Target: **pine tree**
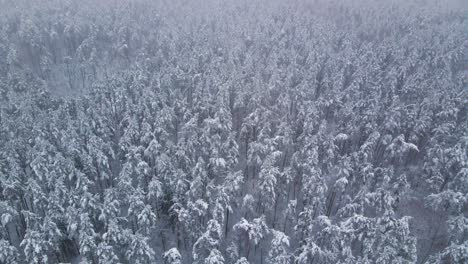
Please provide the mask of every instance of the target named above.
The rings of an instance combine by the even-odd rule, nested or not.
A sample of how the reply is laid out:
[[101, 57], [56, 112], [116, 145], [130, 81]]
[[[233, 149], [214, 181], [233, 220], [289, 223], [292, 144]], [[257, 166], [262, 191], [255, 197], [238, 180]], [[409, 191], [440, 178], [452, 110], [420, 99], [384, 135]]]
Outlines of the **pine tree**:
[[164, 259], [170, 264], [179, 264], [183, 263], [181, 261], [182, 258], [177, 248], [171, 248], [163, 254]]
[[269, 263], [276, 264], [289, 264], [291, 259], [291, 257], [288, 252], [288, 249], [290, 245], [288, 236], [286, 236], [283, 232], [274, 230], [270, 230], [273, 236], [271, 243], [270, 248], [268, 255], [269, 259]]
[[115, 249], [104, 241], [100, 242], [97, 246], [96, 253], [98, 257], [97, 256], [97, 261], [100, 263], [106, 264], [115, 263], [120, 263], [119, 259], [115, 252]]
[[0, 263], [5, 264], [9, 263], [14, 264], [20, 263], [19, 260], [19, 255], [17, 250], [16, 247], [12, 246], [7, 240], [1, 239], [0, 240]]
[[128, 249], [125, 254], [127, 261], [139, 264], [143, 264], [152, 263], [155, 257], [155, 253], [153, 249], [149, 246], [148, 241], [148, 237], [145, 236], [139, 233], [131, 235], [130, 242]]
[[211, 254], [212, 250], [216, 249], [219, 245], [222, 237], [222, 232], [221, 227], [217, 221], [213, 219], [208, 221], [206, 230], [197, 240], [193, 246], [192, 253], [195, 263], [199, 263], [205, 259]]
[[207, 264], [224, 264], [224, 258], [219, 250], [215, 249], [212, 249], [208, 257], [205, 259], [204, 263]]
[[266, 157], [262, 165], [259, 176], [259, 187], [261, 198], [259, 198], [259, 202], [263, 205], [263, 212], [266, 208], [270, 208], [274, 205], [276, 198], [276, 189], [277, 179], [280, 173], [278, 168], [275, 166], [276, 160], [280, 154], [279, 152], [274, 152]]
[[249, 264], [249, 263], [245, 257], [242, 257], [236, 261], [235, 264]]
[[78, 231], [78, 236], [79, 252], [87, 261], [91, 262], [95, 261], [96, 255], [96, 251], [97, 247], [96, 242], [97, 235], [95, 231], [92, 223], [88, 213], [81, 213]]
[[30, 263], [43, 263], [49, 261], [48, 249], [49, 245], [48, 243], [44, 243], [45, 239], [42, 233], [38, 230], [31, 230], [31, 228], [28, 228], [24, 237], [20, 245], [24, 248], [23, 251], [27, 261]]

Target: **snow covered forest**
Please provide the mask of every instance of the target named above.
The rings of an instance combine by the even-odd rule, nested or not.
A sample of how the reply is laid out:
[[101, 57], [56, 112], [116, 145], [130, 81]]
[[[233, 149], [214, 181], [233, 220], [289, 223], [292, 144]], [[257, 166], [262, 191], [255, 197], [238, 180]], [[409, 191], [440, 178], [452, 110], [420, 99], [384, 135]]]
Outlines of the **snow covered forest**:
[[468, 0], [63, 0], [0, 0], [0, 264], [30, 263], [149, 264], [272, 264], [437, 263], [468, 264]]

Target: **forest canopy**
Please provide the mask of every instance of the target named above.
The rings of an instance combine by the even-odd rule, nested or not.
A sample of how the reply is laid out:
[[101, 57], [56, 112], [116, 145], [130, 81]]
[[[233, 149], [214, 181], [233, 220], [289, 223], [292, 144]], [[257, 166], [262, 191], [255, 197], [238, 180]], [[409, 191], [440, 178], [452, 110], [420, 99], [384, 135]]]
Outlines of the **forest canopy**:
[[40, 0], [0, 0], [0, 264], [31, 263], [136, 263], [193, 264], [444, 263], [468, 263], [468, 1], [458, 0], [292, 0], [190, 0]]

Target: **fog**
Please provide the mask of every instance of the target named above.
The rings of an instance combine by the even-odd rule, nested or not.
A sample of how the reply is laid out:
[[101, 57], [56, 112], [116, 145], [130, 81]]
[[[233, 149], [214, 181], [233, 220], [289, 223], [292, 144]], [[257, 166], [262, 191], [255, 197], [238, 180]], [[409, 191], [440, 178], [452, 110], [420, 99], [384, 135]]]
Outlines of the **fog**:
[[40, 0], [0, 0], [0, 264], [37, 263], [291, 264], [352, 263], [468, 263], [468, 1], [456, 0], [267, 0], [165, 0]]

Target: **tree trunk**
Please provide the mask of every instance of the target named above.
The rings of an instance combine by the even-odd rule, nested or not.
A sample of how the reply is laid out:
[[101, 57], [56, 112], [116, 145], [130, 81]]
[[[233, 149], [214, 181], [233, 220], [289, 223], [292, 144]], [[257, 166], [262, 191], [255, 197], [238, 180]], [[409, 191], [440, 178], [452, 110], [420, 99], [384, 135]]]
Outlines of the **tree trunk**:
[[225, 232], [225, 238], [226, 238], [228, 233], [229, 217], [230, 214], [228, 209], [226, 209], [226, 217]]

